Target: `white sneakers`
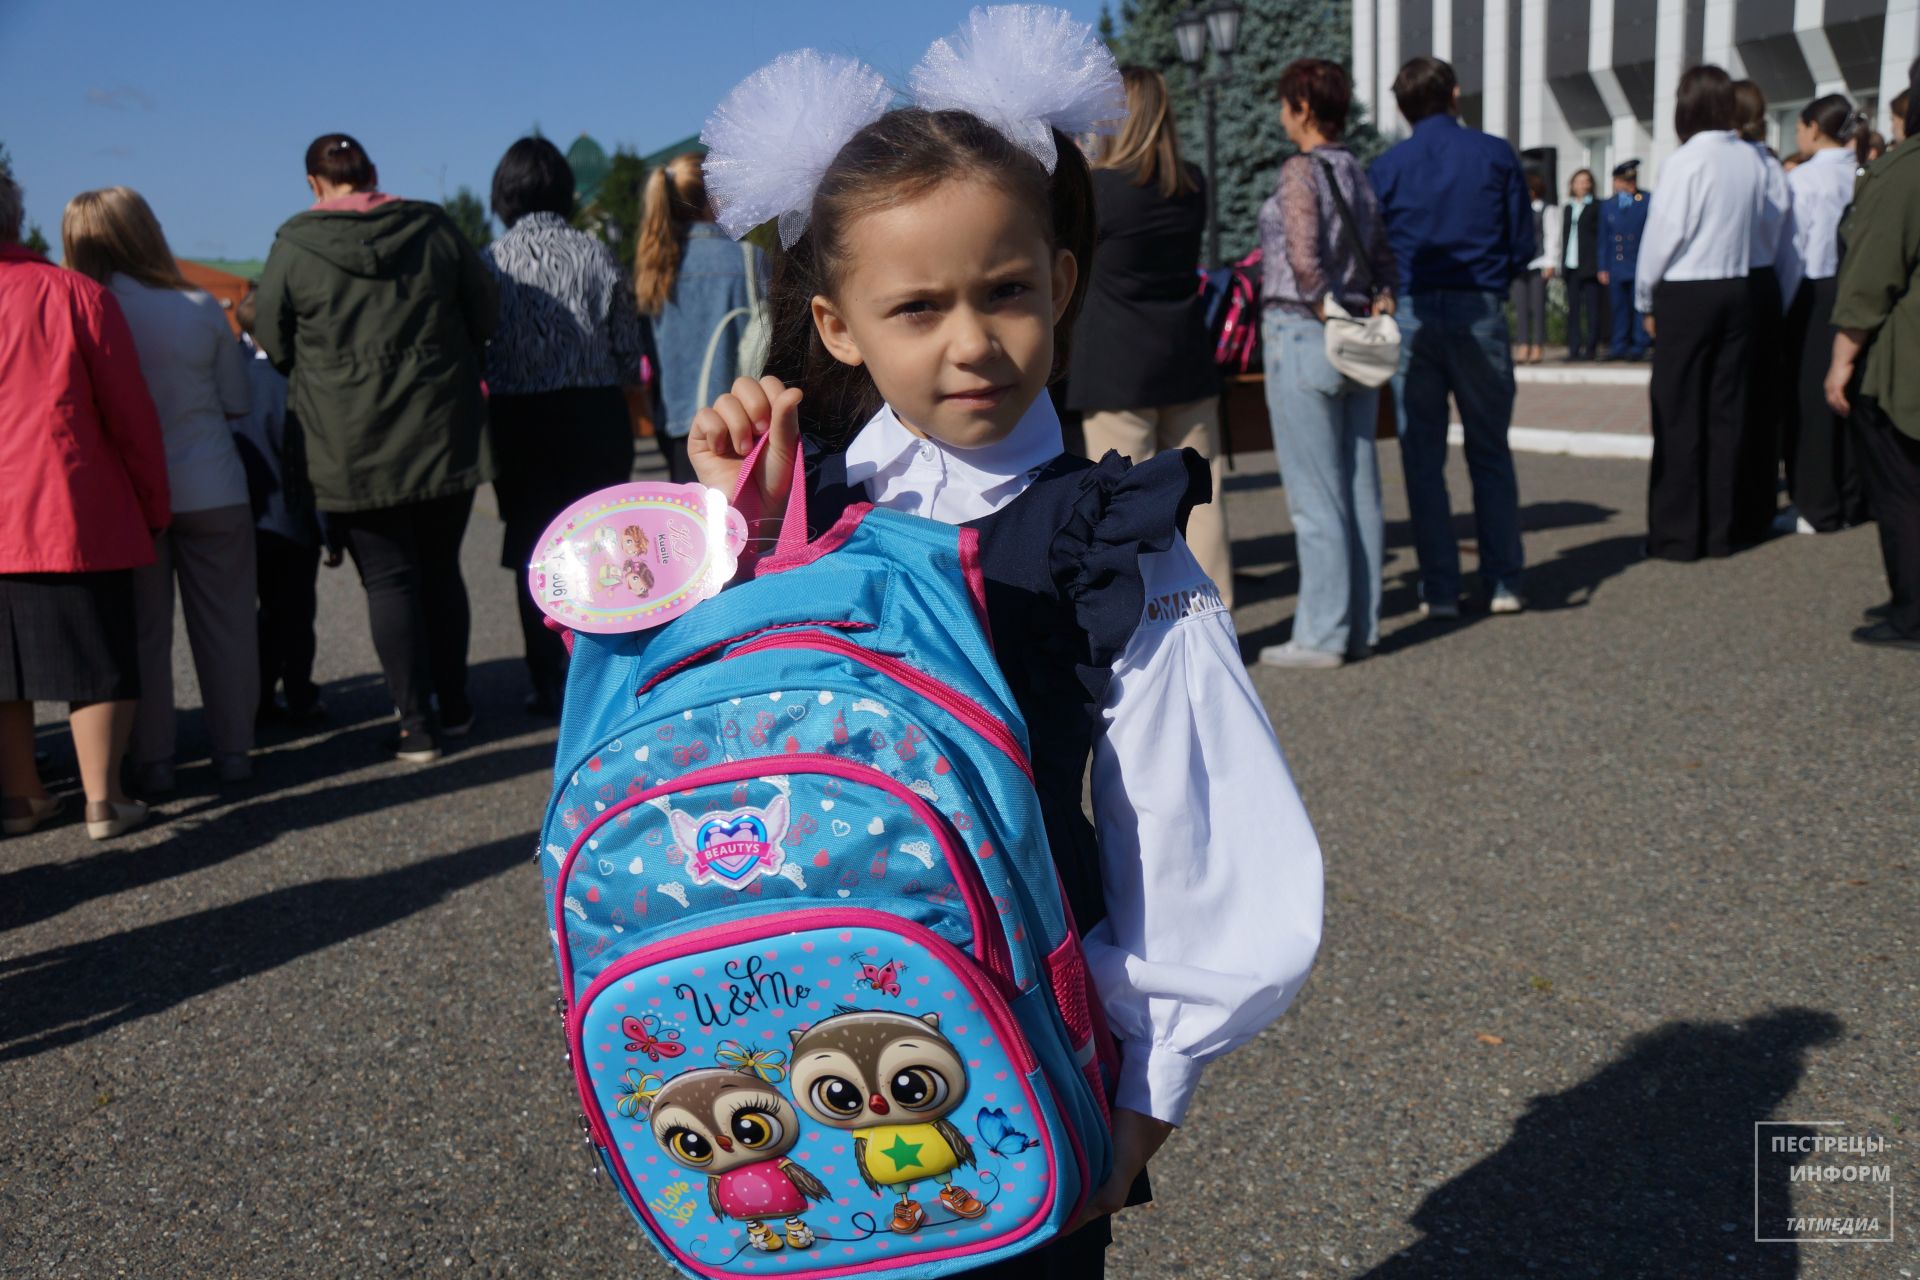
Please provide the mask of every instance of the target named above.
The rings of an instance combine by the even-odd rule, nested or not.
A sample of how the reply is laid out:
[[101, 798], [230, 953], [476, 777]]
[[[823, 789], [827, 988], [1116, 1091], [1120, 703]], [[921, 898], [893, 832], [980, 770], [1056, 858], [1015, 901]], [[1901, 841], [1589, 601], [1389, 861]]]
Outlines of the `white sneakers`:
[[1494, 589], [1489, 602], [1489, 612], [1496, 615], [1507, 614], [1517, 614], [1523, 611], [1525, 607], [1524, 600], [1508, 586], [1502, 584]]
[[1342, 654], [1297, 646], [1290, 641], [1283, 644], [1266, 646], [1260, 652], [1258, 661], [1265, 666], [1290, 669], [1335, 669], [1344, 665], [1345, 659]]

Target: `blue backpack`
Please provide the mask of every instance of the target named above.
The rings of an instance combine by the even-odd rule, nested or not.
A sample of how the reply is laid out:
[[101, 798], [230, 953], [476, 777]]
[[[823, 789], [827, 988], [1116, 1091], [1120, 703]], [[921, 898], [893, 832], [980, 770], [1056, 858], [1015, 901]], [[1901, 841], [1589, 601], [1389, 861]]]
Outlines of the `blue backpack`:
[[1111, 1049], [1048, 849], [1019, 710], [989, 648], [974, 532], [860, 505], [809, 545], [798, 479], [776, 552], [755, 575], [653, 632], [574, 636], [553, 790], [538, 854], [563, 995], [559, 1001], [587, 1139], [654, 1244], [687, 1275], [947, 1275], [1028, 1251], [1055, 1237], [1111, 1169], [1105, 1080]]

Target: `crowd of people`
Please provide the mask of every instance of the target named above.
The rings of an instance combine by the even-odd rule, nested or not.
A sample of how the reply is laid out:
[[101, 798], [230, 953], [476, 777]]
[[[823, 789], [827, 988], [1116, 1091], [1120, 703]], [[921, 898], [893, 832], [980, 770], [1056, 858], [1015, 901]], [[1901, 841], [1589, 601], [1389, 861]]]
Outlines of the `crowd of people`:
[[[633, 475], [630, 395], [645, 380], [669, 477], [695, 479], [687, 444], [697, 415], [766, 355], [772, 255], [719, 229], [698, 154], [676, 156], [647, 178], [634, 272], [572, 223], [575, 178], [558, 149], [537, 136], [516, 141], [497, 166], [490, 200], [506, 232], [478, 251], [436, 204], [391, 196], [360, 142], [338, 132], [315, 139], [304, 158], [312, 204], [282, 225], [234, 341], [221, 306], [185, 283], [151, 207], [124, 186], [80, 193], [66, 206], [60, 268], [19, 245], [20, 189], [0, 176], [0, 303], [10, 374], [1, 396], [11, 496], [0, 511], [0, 769], [8, 833], [27, 832], [57, 812], [34, 767], [32, 702], [69, 702], [90, 834], [108, 839], [145, 821], [143, 801], [176, 785], [172, 642], [178, 591], [220, 781], [246, 781], [258, 724], [326, 714], [313, 674], [317, 570], [350, 556], [365, 591], [374, 644], [398, 717], [386, 751], [404, 763], [430, 762], [474, 723], [466, 670], [471, 607], [458, 556], [478, 487], [494, 484], [528, 668], [530, 714], [557, 714], [567, 655], [519, 580], [541, 528], [572, 498]], [[1393, 83], [1411, 134], [1367, 167], [1345, 146], [1352, 82], [1337, 63], [1304, 58], [1280, 77], [1279, 120], [1295, 147], [1259, 217], [1263, 371], [1302, 577], [1291, 639], [1261, 651], [1266, 665], [1327, 669], [1367, 655], [1378, 641], [1384, 540], [1375, 426], [1386, 393], [1400, 440], [1425, 618], [1458, 617], [1464, 588], [1444, 471], [1450, 399], [1458, 407], [1472, 489], [1482, 603], [1496, 615], [1524, 609], [1519, 490], [1508, 442], [1516, 364], [1544, 359], [1549, 293], [1564, 293], [1569, 360], [1651, 358], [1654, 436], [1647, 553], [1676, 561], [1728, 554], [1782, 531], [1824, 533], [1877, 519], [1892, 595], [1855, 635], [1864, 642], [1920, 648], [1920, 418], [1912, 385], [1911, 238], [1898, 211], [1916, 174], [1901, 94], [1890, 148], [1840, 94], [1807, 105], [1785, 160], [1764, 145], [1765, 99], [1710, 65], [1682, 76], [1675, 113], [1681, 144], [1647, 193], [1631, 159], [1613, 168], [1609, 195], [1581, 168], [1561, 206], [1507, 144], [1463, 125], [1452, 67], [1420, 56]], [[1194, 277], [1207, 211], [1206, 176], [1181, 158], [1165, 82], [1151, 69], [1125, 68], [1126, 121], [1089, 148], [1097, 245], [1060, 391], [1094, 458], [1194, 449], [1220, 489], [1219, 377]], [[1218, 500], [1192, 511], [1186, 541], [1230, 608], [1234, 581], [1224, 509]], [[1376, 379], [1343, 363], [1326, 333], [1334, 318], [1397, 333], [1397, 365]]]
[[1903, 118], [1889, 150], [1844, 95], [1822, 96], [1799, 112], [1795, 154], [1783, 161], [1765, 145], [1766, 101], [1758, 86], [1706, 65], [1682, 75], [1674, 113], [1681, 147], [1663, 164], [1658, 192], [1641, 190], [1637, 159], [1613, 167], [1613, 192], [1601, 201], [1588, 169], [1571, 174], [1566, 205], [1553, 209], [1542, 174], [1527, 172], [1510, 146], [1460, 123], [1458, 82], [1446, 62], [1419, 56], [1401, 68], [1393, 92], [1412, 133], [1364, 170], [1343, 145], [1351, 85], [1338, 65], [1305, 61], [1287, 68], [1280, 85], [1282, 123], [1301, 154], [1287, 161], [1261, 217], [1268, 406], [1300, 559], [1301, 586], [1291, 639], [1261, 652], [1264, 664], [1301, 668], [1333, 668], [1367, 653], [1379, 625], [1381, 514], [1372, 425], [1380, 392], [1328, 362], [1329, 311], [1394, 316], [1401, 344], [1390, 388], [1410, 506], [1423, 617], [1458, 617], [1462, 582], [1444, 473], [1449, 399], [1457, 406], [1473, 496], [1483, 602], [1496, 615], [1524, 609], [1517, 483], [1507, 440], [1515, 394], [1514, 364], [1544, 358], [1548, 290], [1557, 276], [1566, 302], [1568, 360], [1650, 361], [1654, 449], [1649, 486], [1647, 555], [1681, 562], [1728, 555], [1781, 533], [1823, 534], [1877, 520], [1892, 599], [1868, 609], [1853, 638], [1867, 644], [1920, 649], [1920, 532], [1916, 531], [1914, 443], [1920, 432], [1897, 371], [1914, 361], [1903, 311], [1916, 265], [1895, 200], [1912, 161]]

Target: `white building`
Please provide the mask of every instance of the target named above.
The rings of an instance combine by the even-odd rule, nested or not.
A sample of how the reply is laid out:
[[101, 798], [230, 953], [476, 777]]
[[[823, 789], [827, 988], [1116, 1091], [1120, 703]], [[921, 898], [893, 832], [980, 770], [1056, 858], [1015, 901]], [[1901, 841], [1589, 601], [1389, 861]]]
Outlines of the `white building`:
[[1464, 119], [1511, 141], [1518, 149], [1552, 151], [1550, 167], [1559, 188], [1574, 169], [1586, 166], [1599, 175], [1603, 191], [1610, 166], [1629, 155], [1643, 159], [1642, 184], [1657, 186], [1659, 161], [1676, 147], [1672, 103], [1680, 75], [1688, 66], [1711, 62], [1760, 85], [1769, 99], [1775, 145], [1793, 150], [1792, 122], [1807, 101], [1837, 91], [1857, 100], [1883, 134], [1888, 130], [1888, 102], [1906, 86], [1908, 66], [1920, 52], [1920, 0], [1353, 0], [1353, 69], [1357, 92], [1384, 134], [1401, 137], [1408, 130], [1395, 105], [1390, 86], [1401, 63], [1424, 52], [1451, 62], [1461, 81]]

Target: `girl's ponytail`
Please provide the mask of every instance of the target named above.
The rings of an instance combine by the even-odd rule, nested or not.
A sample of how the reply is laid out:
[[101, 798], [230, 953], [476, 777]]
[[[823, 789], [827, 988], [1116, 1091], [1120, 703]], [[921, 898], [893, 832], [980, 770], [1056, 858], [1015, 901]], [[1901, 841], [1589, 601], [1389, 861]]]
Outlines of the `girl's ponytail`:
[[635, 259], [635, 295], [641, 314], [658, 315], [671, 295], [683, 253], [689, 224], [709, 218], [700, 155], [684, 152], [652, 171], [645, 183]]

